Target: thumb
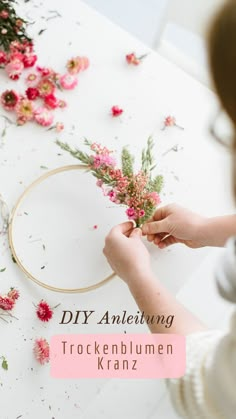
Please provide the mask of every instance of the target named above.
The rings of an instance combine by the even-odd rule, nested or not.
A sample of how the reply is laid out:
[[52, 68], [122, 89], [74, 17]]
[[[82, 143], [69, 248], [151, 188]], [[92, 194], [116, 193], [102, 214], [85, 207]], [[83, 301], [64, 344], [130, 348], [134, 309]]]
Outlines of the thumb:
[[165, 233], [165, 232], [168, 233], [168, 228], [166, 220], [162, 220], [160, 221], [152, 222], [144, 224], [142, 230], [142, 231], [144, 235], [154, 234]]
[[133, 229], [129, 237], [132, 238], [141, 238], [142, 236], [142, 230], [140, 228], [137, 228]]

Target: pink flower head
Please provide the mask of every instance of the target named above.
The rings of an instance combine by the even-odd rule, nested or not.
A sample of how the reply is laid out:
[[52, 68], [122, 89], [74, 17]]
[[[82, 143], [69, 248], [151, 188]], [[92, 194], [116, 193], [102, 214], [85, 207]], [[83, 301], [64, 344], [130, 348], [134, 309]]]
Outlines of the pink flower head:
[[111, 109], [112, 115], [113, 117], [117, 117], [121, 115], [123, 113], [123, 109], [122, 109], [117, 106], [113, 106]]
[[58, 106], [58, 100], [53, 93], [50, 94], [44, 97], [44, 104], [45, 104], [47, 108], [52, 109], [56, 109]]
[[13, 308], [15, 304], [15, 300], [7, 296], [2, 297], [1, 295], [0, 297], [0, 308], [4, 310], [11, 311]]
[[35, 86], [39, 80], [39, 76], [38, 75], [34, 73], [30, 73], [26, 78], [26, 83], [30, 86]]
[[15, 301], [16, 300], [19, 298], [20, 294], [18, 290], [14, 288], [11, 288], [7, 295], [9, 298]]
[[35, 100], [39, 97], [39, 93], [38, 89], [33, 87], [29, 87], [26, 91], [27, 92], [25, 92], [28, 99], [31, 100]]
[[3, 28], [1, 31], [2, 36], [3, 35], [6, 35], [8, 31], [6, 28]]
[[6, 65], [5, 69], [10, 79], [11, 78], [13, 80], [18, 80], [19, 78], [22, 73], [24, 66], [23, 64], [20, 60], [16, 59], [12, 61], [11, 61]]
[[27, 54], [29, 55], [24, 55], [23, 62], [25, 68], [33, 67], [35, 64], [37, 60], [37, 55], [33, 54]]
[[135, 209], [133, 208], [129, 208], [126, 210], [126, 214], [130, 220], [134, 220], [137, 219], [137, 213]]
[[35, 356], [36, 360], [42, 365], [48, 362], [49, 362], [50, 350], [49, 345], [46, 339], [42, 338], [40, 338], [35, 340], [33, 351]]
[[1, 103], [5, 110], [6, 109], [8, 111], [14, 110], [19, 100], [19, 95], [13, 90], [8, 90], [4, 92], [3, 92], [1, 96]]
[[176, 121], [175, 117], [171, 116], [167, 116], [164, 121], [165, 128], [166, 127], [171, 127], [175, 125], [176, 125]]
[[103, 182], [102, 179], [98, 179], [96, 183], [97, 186], [101, 188], [103, 186]]
[[44, 78], [42, 79], [41, 79], [37, 86], [40, 96], [41, 97], [43, 98], [49, 95], [54, 93], [55, 89], [55, 86], [53, 82], [51, 82], [48, 78]]
[[53, 70], [49, 68], [37, 66], [36, 68], [37, 70], [41, 75], [41, 76], [46, 77], [52, 74], [53, 72]]
[[7, 56], [5, 52], [2, 50], [0, 50], [0, 65], [5, 64], [6, 64], [7, 60]]
[[74, 89], [77, 86], [78, 82], [77, 78], [72, 74], [67, 73], [67, 74], [64, 75], [60, 77], [59, 81], [62, 88], [68, 90]]
[[64, 130], [64, 124], [60, 122], [57, 122], [55, 126], [55, 129], [57, 133], [59, 133]]
[[115, 193], [114, 189], [113, 189], [109, 191], [108, 194], [108, 195], [110, 199], [110, 201], [115, 202], [116, 200], [116, 191]]
[[115, 158], [111, 156], [107, 154], [108, 155], [99, 154], [94, 155], [96, 156], [91, 156], [93, 159], [93, 166], [94, 168], [98, 168], [104, 165], [105, 166], [109, 166], [114, 167], [116, 163]]
[[126, 60], [128, 64], [137, 65], [139, 65], [141, 61], [139, 58], [138, 59], [136, 55], [134, 52], [126, 55]]
[[65, 100], [61, 100], [61, 98], [58, 102], [58, 107], [62, 109], [66, 107], [67, 105], [66, 101]]
[[47, 108], [43, 107], [38, 107], [40, 108], [37, 108], [34, 115], [35, 119], [38, 124], [47, 127], [45, 126], [49, 126], [52, 124], [54, 116], [53, 116], [52, 112], [50, 112]]
[[37, 306], [36, 312], [37, 316], [40, 320], [44, 322], [48, 322], [52, 317], [53, 316], [53, 312], [51, 308], [50, 307], [47, 302], [42, 300]]
[[139, 210], [138, 216], [140, 217], [138, 218], [141, 218], [145, 216], [145, 212], [142, 208], [142, 210]]
[[152, 205], [156, 205], [156, 206], [160, 204], [161, 202], [161, 200], [159, 194], [156, 192], [152, 192], [148, 194], [148, 199], [154, 204]]
[[24, 120], [26, 122], [33, 119], [34, 115], [34, 105], [32, 101], [26, 98], [22, 98], [17, 104], [15, 109], [16, 109], [17, 116], [18, 116], [20, 120]]
[[86, 57], [78, 57], [80, 56], [70, 59], [67, 63], [67, 68], [69, 73], [72, 74], [76, 74], [80, 71], [82, 71], [86, 70], [89, 66], [89, 59]]

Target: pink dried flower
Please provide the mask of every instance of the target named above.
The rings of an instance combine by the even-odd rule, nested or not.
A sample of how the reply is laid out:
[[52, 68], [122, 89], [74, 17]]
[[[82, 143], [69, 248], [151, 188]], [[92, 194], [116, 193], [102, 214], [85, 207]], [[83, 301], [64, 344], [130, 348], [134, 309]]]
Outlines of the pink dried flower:
[[138, 214], [139, 218], [141, 218], [145, 216], [145, 212], [142, 208], [142, 210], [140, 210]]
[[178, 125], [177, 126], [176, 119], [174, 116], [167, 116], [164, 121], [164, 125], [163, 130], [168, 127], [172, 127], [174, 126], [178, 128], [183, 130], [184, 128]]
[[4, 35], [6, 35], [8, 31], [6, 30], [8, 29], [4, 28], [1, 30], [1, 34]]
[[67, 104], [65, 100], [59, 100], [58, 103], [58, 107], [63, 109], [64, 108], [68, 105]]
[[17, 120], [17, 125], [19, 126], [23, 126], [27, 121], [27, 119], [25, 117], [21, 116], [22, 117], [18, 117]]
[[49, 345], [46, 339], [42, 338], [40, 338], [35, 340], [33, 351], [35, 356], [36, 360], [42, 365], [49, 362], [50, 350]]
[[60, 84], [63, 89], [69, 90], [73, 89], [77, 86], [78, 82], [77, 78], [73, 75], [68, 73], [66, 74], [61, 76], [59, 80]]
[[39, 80], [39, 76], [38, 75], [34, 73], [30, 73], [26, 78], [26, 83], [30, 86], [35, 86]]
[[20, 294], [18, 290], [14, 288], [11, 288], [7, 295], [9, 298], [15, 301], [19, 298]]
[[13, 80], [18, 80], [20, 76], [22, 73], [24, 66], [22, 62], [18, 59], [14, 59], [16, 60], [11, 61], [6, 65], [5, 69], [10, 79], [11, 78]]
[[44, 102], [47, 108], [48, 107], [50, 109], [56, 109], [58, 106], [58, 100], [53, 93], [50, 94], [44, 97]]
[[148, 54], [145, 54], [141, 56], [137, 57], [137, 55], [133, 52], [131, 53], [126, 55], [126, 60], [128, 64], [135, 65], [135, 66], [139, 65], [142, 61], [147, 55]]
[[6, 109], [8, 111], [14, 110], [19, 100], [19, 95], [13, 90], [8, 90], [4, 92], [3, 92], [1, 96], [1, 103], [5, 110]]
[[39, 73], [44, 77], [51, 75], [53, 72], [53, 70], [49, 68], [37, 66], [36, 68]]
[[34, 114], [35, 119], [38, 124], [47, 127], [45, 126], [49, 126], [52, 124], [54, 117], [52, 113], [47, 108], [43, 107], [38, 107], [40, 108], [37, 108]]
[[0, 51], [0, 65], [5, 64], [6, 64], [7, 60], [7, 56], [5, 52], [1, 50]]
[[161, 202], [161, 200], [159, 194], [156, 192], [152, 192], [150, 193], [146, 196], [146, 200], [147, 199], [152, 202], [152, 204], [156, 206], [160, 204]]
[[76, 56], [78, 57], [71, 58], [67, 63], [67, 68], [69, 73], [72, 74], [76, 74], [80, 71], [84, 71], [85, 70], [89, 67], [89, 59], [86, 57], [82, 57]]
[[15, 109], [18, 117], [21, 121], [23, 120], [26, 122], [32, 120], [34, 116], [34, 106], [33, 102], [26, 98], [22, 98], [17, 104]]
[[44, 78], [38, 83], [37, 87], [39, 91], [40, 96], [44, 98], [45, 97], [49, 95], [54, 93], [55, 89], [55, 86], [53, 82], [51, 82], [48, 78]]
[[36, 308], [36, 312], [37, 316], [40, 320], [44, 322], [48, 322], [52, 317], [53, 315], [53, 311], [50, 307], [47, 302], [42, 300], [37, 306]]
[[117, 117], [121, 115], [123, 113], [123, 109], [122, 109], [117, 106], [113, 106], [111, 109], [112, 115], [113, 117]]
[[126, 210], [126, 214], [130, 220], [135, 220], [137, 217], [137, 213], [135, 209], [133, 208], [129, 208]]
[[23, 62], [25, 68], [33, 67], [35, 64], [37, 60], [37, 55], [33, 54], [28, 54], [30, 55], [24, 55]]
[[91, 157], [93, 160], [93, 167], [97, 169], [98, 168], [104, 165], [105, 166], [109, 166], [114, 167], [116, 163], [115, 158], [109, 155], [97, 154], [95, 156], [91, 156]]
[[60, 122], [57, 122], [55, 126], [55, 129], [57, 133], [59, 133], [64, 130], [64, 124]]
[[31, 100], [35, 100], [39, 97], [39, 93], [38, 89], [33, 87], [29, 87], [26, 91], [27, 92], [25, 92], [28, 99]]
[[98, 229], [98, 225], [94, 225], [93, 228], [94, 230]]
[[1, 295], [0, 297], [0, 308], [4, 310], [11, 311], [13, 308], [15, 304], [15, 300], [7, 296], [2, 297]]
[[101, 188], [103, 185], [103, 181], [100, 179], [98, 179], [96, 183], [97, 186]]
[[109, 191], [108, 194], [108, 195], [110, 199], [110, 201], [115, 202], [116, 200], [116, 191], [115, 193], [114, 189], [113, 189]]

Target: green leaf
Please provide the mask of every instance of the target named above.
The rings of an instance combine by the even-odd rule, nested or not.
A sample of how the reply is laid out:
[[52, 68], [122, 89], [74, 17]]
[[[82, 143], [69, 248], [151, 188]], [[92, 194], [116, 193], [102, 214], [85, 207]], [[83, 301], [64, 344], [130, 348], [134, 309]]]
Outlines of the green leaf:
[[6, 266], [5, 268], [0, 269], [0, 272], [4, 272], [6, 270]]
[[4, 370], [8, 370], [8, 363], [5, 357], [2, 357], [2, 364], [1, 365]]
[[147, 147], [142, 152], [142, 171], [147, 174], [149, 172], [154, 169], [154, 157], [152, 153], [154, 147], [154, 143], [152, 137], [149, 137], [147, 141]]
[[121, 158], [122, 164], [122, 171], [124, 175], [124, 176], [131, 177], [133, 174], [133, 168], [134, 158], [130, 153], [126, 147], [125, 146], [122, 150]]

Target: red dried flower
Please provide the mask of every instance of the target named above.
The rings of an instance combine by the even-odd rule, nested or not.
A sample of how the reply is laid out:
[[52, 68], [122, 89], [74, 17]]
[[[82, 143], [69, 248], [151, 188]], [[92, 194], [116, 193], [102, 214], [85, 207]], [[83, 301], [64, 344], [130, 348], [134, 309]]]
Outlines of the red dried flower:
[[59, 102], [58, 100], [52, 92], [51, 94], [50, 94], [46, 96], [45, 95], [44, 101], [45, 105], [49, 108], [51, 109], [55, 109], [59, 106]]
[[135, 65], [135, 66], [139, 65], [142, 61], [147, 55], [148, 54], [145, 54], [139, 57], [138, 58], [134, 52], [131, 53], [126, 55], [126, 60], [128, 64]]
[[3, 64], [5, 64], [7, 61], [7, 56], [5, 52], [1, 50], [0, 51], [0, 65]]
[[25, 92], [28, 99], [31, 100], [36, 100], [39, 96], [39, 90], [36, 88], [30, 87], [25, 91], [27, 92]]
[[44, 322], [48, 322], [52, 317], [53, 316], [53, 312], [52, 310], [46, 301], [42, 300], [37, 306], [37, 308], [36, 312], [37, 316], [40, 320]]
[[25, 68], [33, 67], [35, 64], [37, 60], [37, 55], [33, 54], [29, 55], [24, 55], [23, 59], [23, 63]]
[[112, 115], [113, 117], [117, 117], [121, 115], [123, 113], [123, 109], [122, 109], [117, 106], [113, 106], [111, 109]]
[[4, 310], [11, 311], [13, 308], [15, 304], [15, 300], [12, 300], [14, 299], [7, 297], [9, 296], [3, 296], [5, 297], [0, 296], [0, 308]]
[[20, 295], [19, 291], [14, 288], [11, 288], [7, 295], [10, 299], [14, 300], [14, 301], [18, 299]]
[[169, 116], [171, 115], [167, 116], [164, 120], [164, 125], [163, 130], [168, 127], [174, 127], [174, 126], [178, 128], [183, 130], [184, 128], [180, 126], [176, 123], [176, 118], [173, 116]]
[[19, 95], [13, 90], [7, 90], [1, 94], [1, 103], [5, 110], [6, 109], [8, 111], [14, 110], [16, 106], [19, 101]]
[[48, 362], [49, 362], [50, 350], [49, 345], [46, 339], [42, 338], [35, 340], [34, 347], [33, 349], [36, 360], [42, 365]]

